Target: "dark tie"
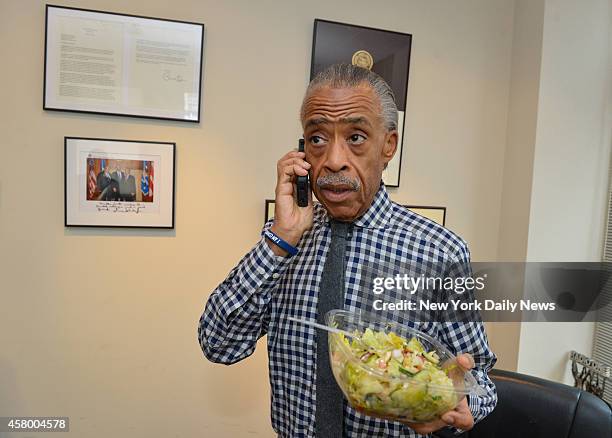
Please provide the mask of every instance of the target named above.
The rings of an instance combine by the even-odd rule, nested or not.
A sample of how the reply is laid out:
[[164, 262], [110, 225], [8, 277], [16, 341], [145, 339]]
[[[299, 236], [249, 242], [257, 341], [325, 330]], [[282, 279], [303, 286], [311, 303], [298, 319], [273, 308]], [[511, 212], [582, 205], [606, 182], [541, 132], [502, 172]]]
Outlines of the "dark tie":
[[[316, 413], [315, 418], [316, 438], [341, 438], [343, 434], [343, 396], [333, 376], [329, 360], [328, 341], [327, 332], [317, 331], [316, 396]], [[350, 224], [331, 220], [331, 241], [323, 270], [318, 298], [317, 313], [317, 322], [325, 325], [324, 316], [330, 309], [344, 309], [345, 258], [349, 225]]]

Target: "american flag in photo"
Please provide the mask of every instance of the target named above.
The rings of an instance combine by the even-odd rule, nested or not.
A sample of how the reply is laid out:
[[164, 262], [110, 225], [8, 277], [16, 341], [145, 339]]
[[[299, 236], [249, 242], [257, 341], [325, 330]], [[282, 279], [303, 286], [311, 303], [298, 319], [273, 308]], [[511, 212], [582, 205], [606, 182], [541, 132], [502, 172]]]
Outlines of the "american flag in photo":
[[94, 160], [89, 158], [88, 163], [88, 198], [93, 198], [95, 194], [96, 190], [96, 176], [94, 170]]

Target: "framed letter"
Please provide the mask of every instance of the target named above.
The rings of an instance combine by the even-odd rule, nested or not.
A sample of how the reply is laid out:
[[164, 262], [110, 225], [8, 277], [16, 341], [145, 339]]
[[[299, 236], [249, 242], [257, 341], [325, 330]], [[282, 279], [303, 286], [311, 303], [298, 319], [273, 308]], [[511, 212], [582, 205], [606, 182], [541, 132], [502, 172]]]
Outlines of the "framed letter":
[[43, 109], [55, 110], [199, 122], [204, 30], [204, 24], [150, 18], [137, 16], [48, 5], [46, 10], [45, 63]]

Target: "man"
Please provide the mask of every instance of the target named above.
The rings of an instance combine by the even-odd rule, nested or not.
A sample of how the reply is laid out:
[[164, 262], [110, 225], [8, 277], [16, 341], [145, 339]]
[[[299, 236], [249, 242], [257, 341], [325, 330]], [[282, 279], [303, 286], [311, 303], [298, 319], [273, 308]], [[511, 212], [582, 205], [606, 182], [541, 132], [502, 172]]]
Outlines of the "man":
[[110, 191], [111, 191], [109, 187], [111, 183], [111, 175], [106, 165], [97, 175], [97, 189], [100, 194], [100, 200], [106, 201], [110, 200], [111, 194], [110, 196]]
[[136, 199], [136, 183], [134, 175], [131, 174], [131, 170], [127, 167], [125, 170], [125, 189], [126, 191], [125, 200], [133, 203]]
[[[119, 194], [120, 200], [125, 202], [129, 201], [129, 195], [128, 178], [128, 174], [129, 170], [125, 167], [120, 170], [118, 174], [119, 188]], [[125, 162], [124, 165], [125, 166]]]
[[120, 166], [120, 163], [115, 163], [115, 171], [111, 174], [112, 178], [110, 187], [111, 189], [111, 201], [124, 201], [123, 197], [123, 193], [121, 189], [123, 185], [123, 173]]
[[[290, 151], [278, 161], [275, 218], [266, 225], [263, 238], [240, 262], [210, 296], [199, 324], [199, 341], [205, 355], [210, 361], [232, 364], [252, 354], [258, 339], [267, 333], [272, 397], [272, 425], [281, 437], [413, 437], [451, 426], [456, 430], [466, 430], [493, 410], [496, 403], [495, 387], [486, 374], [497, 359], [489, 349], [482, 323], [426, 323], [417, 326], [441, 341], [454, 353], [471, 353], [460, 356], [459, 365], [471, 371], [488, 395], [483, 397], [468, 395], [455, 409], [428, 423], [403, 423], [370, 417], [355, 411], [338, 397], [338, 388], [330, 374], [325, 333], [318, 333], [310, 327], [294, 323], [288, 317], [322, 321], [323, 313], [333, 306], [356, 311], [364, 307], [357, 277], [361, 267], [372, 260], [419, 260], [423, 265], [440, 259], [454, 266], [455, 274], [470, 275], [469, 252], [464, 242], [449, 231], [390, 201], [381, 179], [383, 170], [397, 149], [397, 110], [391, 89], [378, 75], [363, 68], [343, 64], [332, 66], [318, 75], [309, 85], [302, 104], [301, 118], [306, 146], [305, 153]], [[314, 194], [321, 203], [298, 208], [294, 197], [295, 177], [308, 175], [312, 178]]]

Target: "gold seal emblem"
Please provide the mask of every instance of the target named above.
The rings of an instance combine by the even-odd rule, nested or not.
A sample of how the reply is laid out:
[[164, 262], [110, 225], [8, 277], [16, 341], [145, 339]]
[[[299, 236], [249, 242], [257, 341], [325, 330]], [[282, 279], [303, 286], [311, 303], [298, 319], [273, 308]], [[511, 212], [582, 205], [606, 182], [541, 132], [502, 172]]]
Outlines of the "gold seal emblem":
[[368, 51], [364, 50], [358, 50], [353, 54], [352, 59], [352, 64], [366, 69], [371, 70], [374, 63], [372, 55]]

